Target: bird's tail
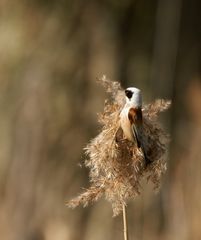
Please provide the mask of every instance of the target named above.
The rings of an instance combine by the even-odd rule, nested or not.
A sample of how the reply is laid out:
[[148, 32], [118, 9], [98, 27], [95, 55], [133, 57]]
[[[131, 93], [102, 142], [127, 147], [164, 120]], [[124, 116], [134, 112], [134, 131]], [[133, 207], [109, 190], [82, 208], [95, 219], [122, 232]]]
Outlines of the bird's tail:
[[141, 149], [144, 157], [145, 163], [145, 167], [147, 167], [151, 162], [151, 161], [147, 156], [144, 146], [141, 144]]

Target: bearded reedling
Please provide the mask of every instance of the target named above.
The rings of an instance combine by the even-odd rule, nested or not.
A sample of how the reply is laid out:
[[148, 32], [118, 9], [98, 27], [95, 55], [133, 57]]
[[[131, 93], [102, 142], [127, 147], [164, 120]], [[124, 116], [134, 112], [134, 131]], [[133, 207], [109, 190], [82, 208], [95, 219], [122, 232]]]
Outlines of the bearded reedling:
[[[67, 207], [74, 208], [82, 204], [85, 207], [97, 201], [103, 196], [111, 203], [114, 217], [118, 215], [123, 211], [124, 217], [124, 222], [126, 227], [126, 216], [125, 212], [127, 203], [141, 194], [142, 190], [141, 181], [146, 178], [148, 182], [152, 182], [155, 190], [159, 189], [162, 175], [166, 172], [166, 165], [168, 153], [168, 144], [170, 139], [168, 134], [163, 130], [158, 119], [159, 113], [168, 109], [171, 105], [171, 101], [162, 99], [158, 99], [152, 103], [143, 106], [142, 112], [142, 98], [140, 90], [135, 88], [129, 88], [124, 91], [118, 82], [111, 81], [104, 76], [98, 80], [104, 87], [107, 93], [109, 93], [109, 99], [106, 100], [103, 112], [98, 115], [98, 120], [102, 128], [98, 135], [91, 140], [87, 145], [85, 149], [86, 156], [84, 164], [89, 170], [90, 187], [84, 191], [78, 196], [67, 202]], [[146, 167], [149, 162], [151, 163]]]
[[146, 166], [151, 162], [149, 158], [147, 156], [145, 147], [143, 141], [143, 126], [142, 105], [142, 97], [140, 89], [132, 87], [130, 87], [125, 90], [126, 99], [126, 103], [123, 108], [120, 114], [120, 124], [124, 134], [124, 137], [128, 140], [134, 142], [136, 142], [137, 146], [141, 151], [143, 155], [145, 162], [145, 166]]

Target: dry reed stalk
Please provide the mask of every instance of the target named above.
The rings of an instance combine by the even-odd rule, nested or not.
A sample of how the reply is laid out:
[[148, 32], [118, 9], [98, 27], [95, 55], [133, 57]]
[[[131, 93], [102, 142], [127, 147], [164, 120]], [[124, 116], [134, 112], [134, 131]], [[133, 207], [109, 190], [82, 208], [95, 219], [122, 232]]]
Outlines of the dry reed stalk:
[[123, 228], [124, 236], [124, 240], [128, 240], [128, 229], [127, 218], [126, 207], [123, 203], [122, 209], [123, 213]]
[[125, 103], [125, 99], [124, 92], [118, 82], [114, 82], [107, 79], [104, 75], [99, 81], [110, 95], [109, 101], [106, 99], [103, 113], [99, 114], [98, 117], [99, 122], [102, 126], [101, 132], [86, 146], [85, 150], [87, 157], [85, 161], [85, 166], [89, 168], [90, 172], [89, 179], [90, 177], [91, 186], [84, 192], [67, 203], [68, 207], [74, 208], [80, 205], [86, 206], [96, 201], [104, 195], [107, 200], [111, 202], [114, 216], [118, 215], [124, 209], [127, 202], [140, 194], [141, 190], [140, 181], [145, 177], [154, 184], [154, 189], [159, 189], [161, 176], [166, 170], [166, 159], [167, 145], [169, 141], [169, 137], [163, 130], [157, 120], [158, 113], [164, 111], [169, 108], [171, 102], [166, 100], [158, 100], [148, 105], [143, 106], [143, 121], [144, 143], [147, 153], [147, 157], [151, 160], [151, 164], [146, 167], [141, 153], [135, 143], [129, 141], [123, 138], [123, 132], [120, 126], [119, 119], [119, 115]]

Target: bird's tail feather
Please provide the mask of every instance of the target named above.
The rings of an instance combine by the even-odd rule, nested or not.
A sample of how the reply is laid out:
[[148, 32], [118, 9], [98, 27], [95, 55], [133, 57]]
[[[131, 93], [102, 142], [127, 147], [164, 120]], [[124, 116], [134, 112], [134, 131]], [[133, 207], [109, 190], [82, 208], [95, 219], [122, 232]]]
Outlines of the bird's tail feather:
[[151, 162], [151, 161], [147, 156], [144, 146], [141, 144], [141, 149], [144, 156], [145, 163], [145, 167], [147, 167]]

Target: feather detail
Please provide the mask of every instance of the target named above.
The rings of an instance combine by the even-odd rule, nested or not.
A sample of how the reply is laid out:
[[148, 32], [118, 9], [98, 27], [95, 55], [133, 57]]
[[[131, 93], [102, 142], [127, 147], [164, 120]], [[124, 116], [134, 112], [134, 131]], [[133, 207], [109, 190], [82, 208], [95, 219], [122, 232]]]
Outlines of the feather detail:
[[139, 148], [141, 148], [142, 153], [143, 153], [146, 165], [147, 165], [151, 162], [147, 157], [146, 150], [143, 143], [143, 138], [142, 117], [142, 113], [141, 108], [130, 108], [129, 112], [128, 113], [128, 117], [131, 124], [131, 128], [135, 139], [136, 139], [138, 149]]
[[141, 146], [142, 138], [142, 113], [141, 108], [130, 108], [130, 109], [128, 113], [128, 118], [130, 122], [132, 131], [137, 143], [138, 148], [142, 147]]

